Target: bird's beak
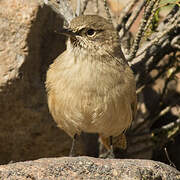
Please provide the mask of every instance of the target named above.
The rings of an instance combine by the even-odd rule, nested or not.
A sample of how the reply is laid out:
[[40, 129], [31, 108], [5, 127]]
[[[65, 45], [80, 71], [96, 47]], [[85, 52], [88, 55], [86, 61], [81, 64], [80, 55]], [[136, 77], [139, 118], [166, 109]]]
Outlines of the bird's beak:
[[75, 37], [76, 35], [72, 30], [68, 29], [61, 29], [58, 33], [58, 34], [62, 34], [68, 37]]

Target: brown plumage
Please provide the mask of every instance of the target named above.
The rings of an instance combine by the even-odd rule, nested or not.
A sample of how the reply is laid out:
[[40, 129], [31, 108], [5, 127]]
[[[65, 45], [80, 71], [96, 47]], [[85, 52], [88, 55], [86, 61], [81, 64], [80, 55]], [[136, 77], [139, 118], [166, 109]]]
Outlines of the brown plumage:
[[90, 15], [86, 16], [80, 16], [73, 19], [68, 30], [62, 32], [68, 36], [67, 49], [51, 64], [47, 73], [46, 85], [48, 97], [48, 103], [49, 109], [54, 119], [60, 128], [64, 130], [67, 134], [73, 138], [76, 134], [80, 135], [81, 132], [96, 133], [100, 135], [101, 142], [108, 148], [109, 144], [107, 140], [110, 136], [115, 137], [120, 136], [130, 125], [136, 113], [136, 95], [135, 90], [136, 88], [134, 76], [132, 71], [128, 65], [121, 50], [118, 35], [112, 24], [102, 17], [94, 15]]

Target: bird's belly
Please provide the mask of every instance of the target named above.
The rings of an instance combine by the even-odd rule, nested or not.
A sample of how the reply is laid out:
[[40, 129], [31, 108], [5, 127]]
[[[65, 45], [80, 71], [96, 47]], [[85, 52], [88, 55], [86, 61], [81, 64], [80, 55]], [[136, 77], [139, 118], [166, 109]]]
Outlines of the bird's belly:
[[80, 128], [82, 131], [92, 133], [98, 133], [103, 135], [104, 137], [115, 136], [119, 135], [126, 129], [130, 126], [132, 120], [131, 113], [132, 115], [131, 108], [125, 102], [125, 100], [123, 103], [123, 98], [118, 101], [120, 102], [110, 102], [100, 106], [97, 107], [99, 108], [94, 108], [94, 112], [92, 112], [89, 114], [88, 114], [87, 118], [83, 119], [82, 120]]
[[[59, 127], [65, 130], [70, 136], [74, 136], [74, 134], [80, 134], [82, 131], [92, 133], [98, 133], [104, 136], [115, 136], [121, 134], [123, 130], [128, 128], [131, 123], [132, 119], [132, 114], [131, 109], [128, 98], [125, 94], [125, 89], [122, 77], [118, 77], [118, 72], [113, 70], [108, 69], [107, 71], [99, 71], [96, 63], [96, 67], [83, 66], [72, 69], [71, 74], [64, 70], [62, 75], [60, 75], [53, 92], [49, 92], [48, 100], [49, 108], [53, 116]], [[111, 70], [111, 73], [107, 72]]]
[[102, 134], [104, 137], [109, 136], [116, 136], [122, 133], [123, 130], [128, 128], [131, 123], [132, 119], [132, 114], [130, 106], [128, 101], [125, 96], [121, 95], [118, 90], [118, 86], [111, 91], [104, 93], [100, 92], [99, 89], [87, 89], [82, 87], [75, 92], [75, 88], [72, 92], [68, 87], [65, 92], [60, 93], [59, 90], [58, 96], [54, 98], [56, 102], [53, 109], [55, 109], [54, 118], [58, 125], [63, 129], [72, 137], [75, 133], [80, 134], [83, 130], [83, 132], [96, 133]]

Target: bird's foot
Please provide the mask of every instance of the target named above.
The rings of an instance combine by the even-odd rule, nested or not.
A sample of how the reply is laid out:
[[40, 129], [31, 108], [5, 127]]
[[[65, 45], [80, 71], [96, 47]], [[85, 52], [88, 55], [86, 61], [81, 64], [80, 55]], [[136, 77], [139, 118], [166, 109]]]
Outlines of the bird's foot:
[[75, 134], [73, 138], [73, 139], [70, 152], [69, 155], [69, 157], [75, 157], [75, 147], [77, 136], [77, 134]]
[[114, 159], [115, 157], [114, 153], [113, 152], [111, 148], [110, 150], [106, 151], [106, 152], [99, 155], [99, 158], [107, 159], [106, 158], [110, 159]]

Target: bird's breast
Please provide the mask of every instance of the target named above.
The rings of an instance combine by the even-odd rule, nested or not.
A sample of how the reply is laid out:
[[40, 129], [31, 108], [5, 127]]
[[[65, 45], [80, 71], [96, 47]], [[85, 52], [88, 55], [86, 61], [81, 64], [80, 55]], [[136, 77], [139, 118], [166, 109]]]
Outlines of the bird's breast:
[[[126, 83], [126, 73], [122, 74], [118, 68], [101, 60], [96, 59], [88, 58], [81, 59], [81, 62], [78, 58], [72, 59], [65, 58], [63, 59], [59, 59], [59, 63], [55, 62], [55, 63], [50, 69], [47, 76], [47, 86], [49, 86], [49, 95], [48, 97], [49, 107], [54, 118], [60, 125], [67, 132], [74, 127], [74, 131], [78, 131], [78, 129], [88, 132], [96, 132], [100, 133], [106, 130], [107, 134], [110, 133], [115, 134], [119, 132], [129, 126], [131, 120], [132, 120], [131, 116], [130, 107], [127, 102], [128, 98], [125, 94], [128, 90], [128, 83]], [[126, 121], [126, 117], [128, 120], [122, 126], [118, 126], [115, 122]], [[112, 124], [116, 125], [111, 128], [110, 128]], [[121, 119], [119, 119], [120, 114], [122, 114]]]

